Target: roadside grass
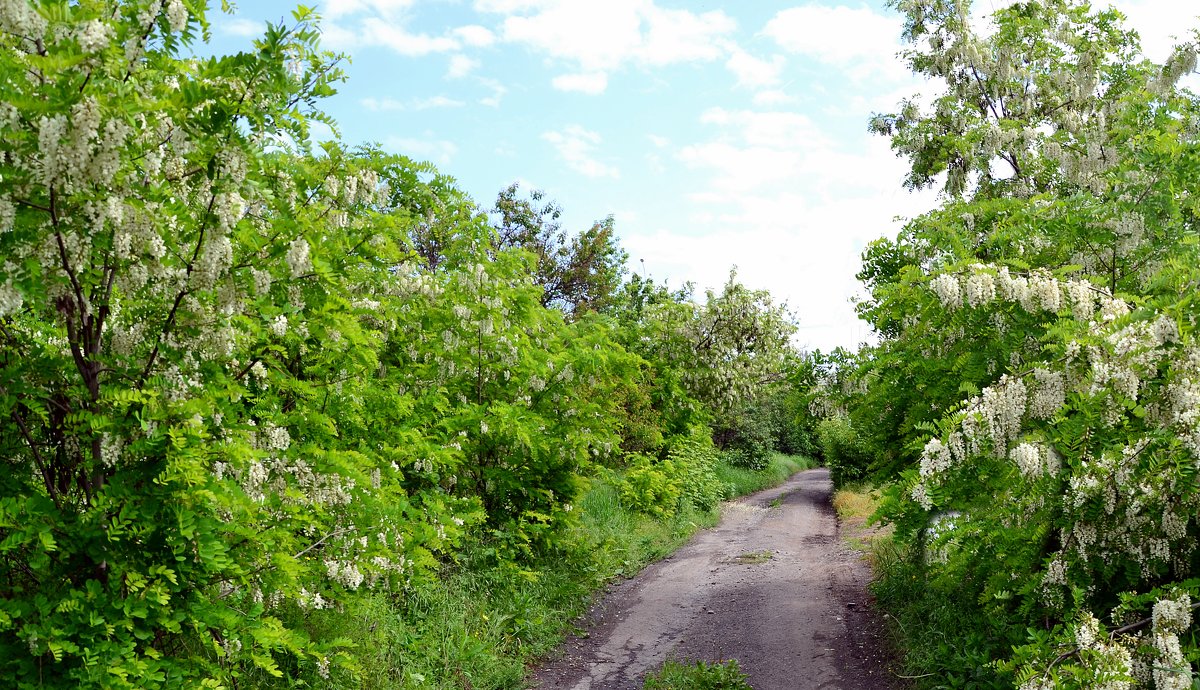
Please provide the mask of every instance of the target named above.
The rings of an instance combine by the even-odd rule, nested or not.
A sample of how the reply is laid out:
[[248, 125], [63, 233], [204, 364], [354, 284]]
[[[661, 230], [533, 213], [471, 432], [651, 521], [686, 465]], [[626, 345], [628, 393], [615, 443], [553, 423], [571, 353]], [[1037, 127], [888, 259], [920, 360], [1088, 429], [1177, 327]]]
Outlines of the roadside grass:
[[751, 686], [746, 682], [747, 676], [741, 671], [737, 661], [732, 659], [726, 662], [712, 662], [698, 661], [691, 663], [669, 660], [664, 663], [660, 670], [647, 676], [644, 681], [643, 690], [752, 690]]
[[869, 484], [851, 484], [836, 492], [832, 501], [841, 523], [843, 536], [850, 546], [863, 552], [871, 565], [874, 576], [870, 589], [875, 597], [875, 606], [883, 612], [893, 647], [899, 650], [903, 665], [903, 676], [912, 688], [1012, 688], [1012, 678], [1001, 679], [991, 660], [1021, 641], [1005, 635], [1004, 626], [982, 610], [979, 602], [961, 595], [965, 588], [944, 586], [928, 577], [920, 557], [894, 539], [892, 526], [882, 528], [869, 524], [881, 498], [880, 492]]
[[[336, 639], [357, 651], [356, 666], [338, 665], [348, 659], [331, 654], [330, 676], [324, 688], [508, 690], [525, 687], [529, 663], [548, 654], [571, 632], [583, 633], [574, 627], [599, 590], [615, 578], [632, 576], [652, 562], [673, 553], [698, 531], [719, 522], [720, 508], [701, 512], [686, 504], [669, 519], [654, 518], [622, 506], [615, 476], [598, 478], [576, 504], [580, 518], [562, 547], [525, 566], [494, 562], [481, 549], [467, 549], [453, 562], [445, 565], [437, 581], [415, 583], [405, 591], [389, 593], [366, 591], [355, 592], [340, 608], [291, 613], [288, 623]], [[716, 471], [731, 498], [779, 484], [795, 472], [811, 466], [811, 460], [777, 454], [766, 469], [756, 472], [718, 463]], [[285, 678], [247, 677], [244, 687], [279, 687], [293, 671], [284, 668]], [[743, 685], [658, 685], [662, 688], [739, 688]], [[708, 674], [731, 673], [717, 669]]]
[[1017, 681], [1009, 674], [1002, 673], [993, 661], [1010, 653], [1013, 648], [1027, 641], [1022, 626], [1013, 626], [998, 606], [986, 607], [966, 588], [930, 578], [919, 559], [893, 545], [888, 560], [881, 560], [876, 579], [871, 588], [879, 608], [885, 612], [893, 643], [902, 653], [904, 675], [911, 680], [911, 687], [919, 690], [947, 688], [976, 688], [980, 690], [997, 690], [1014, 687]]
[[882, 496], [880, 491], [866, 483], [853, 483], [845, 486], [834, 493], [832, 503], [841, 524], [843, 537], [852, 547], [865, 553], [873, 568], [878, 568], [880, 563], [888, 559], [888, 550], [893, 549], [891, 536], [893, 531], [891, 526], [879, 527], [871, 525], [871, 519], [877, 510]]
[[817, 466], [810, 458], [775, 453], [771, 458], [768, 465], [765, 469], [758, 471], [733, 466], [725, 462], [719, 462], [715, 468], [717, 477], [729, 487], [728, 497], [741, 496], [778, 485], [796, 472]]

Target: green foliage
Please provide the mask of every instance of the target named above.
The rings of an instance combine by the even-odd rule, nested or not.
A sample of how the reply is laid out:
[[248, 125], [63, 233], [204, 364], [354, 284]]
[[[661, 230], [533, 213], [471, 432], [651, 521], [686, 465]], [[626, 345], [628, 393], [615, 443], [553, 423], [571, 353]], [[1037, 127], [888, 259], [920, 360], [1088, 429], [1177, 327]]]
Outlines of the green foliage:
[[556, 203], [546, 200], [544, 191], [534, 190], [527, 199], [519, 197], [519, 186], [514, 183], [499, 193], [493, 211], [496, 216], [496, 249], [519, 248], [534, 254], [534, 281], [544, 289], [541, 298], [542, 305], [558, 308], [575, 319], [588, 312], [606, 311], [611, 308], [624, 273], [627, 255], [617, 242], [612, 216], [569, 238], [558, 222], [562, 210]]
[[902, 0], [911, 66], [948, 86], [926, 113], [911, 101], [872, 122], [910, 162], [909, 187], [929, 186], [945, 174], [945, 204], [910, 223], [896, 240], [877, 241], [864, 255], [862, 278], [871, 296], [858, 306], [882, 340], [845, 363], [828, 389], [829, 407], [848, 415], [859, 445], [876, 454], [873, 471], [896, 482], [879, 510], [913, 558], [885, 569], [879, 597], [897, 613], [916, 674], [929, 677], [929, 687], [1187, 687], [1197, 646], [1189, 606], [1197, 591], [1194, 524], [1196, 457], [1196, 227], [1195, 207], [1178, 192], [1200, 182], [1200, 151], [1194, 143], [1200, 105], [1177, 81], [1196, 68], [1197, 45], [1184, 43], [1163, 66], [1139, 59], [1136, 34], [1122, 27], [1119, 13], [1068, 0], [1015, 3], [995, 13], [987, 32], [972, 28], [968, 3]]
[[[447, 572], [490, 573], [463, 591], [493, 588], [515, 601], [536, 564], [567, 554], [594, 582], [604, 548], [580, 548], [578, 504], [593, 472], [631, 452], [654, 453], [666, 479], [651, 505], [672, 516], [667, 541], [688, 532], [722, 495], [707, 437], [666, 444], [723, 408], [740, 405], [785, 355], [789, 326], [767, 296], [731, 282], [703, 306], [642, 284], [618, 289], [625, 263], [610, 219], [570, 239], [552, 223], [557, 212], [505, 195], [499, 230], [445, 174], [375, 147], [309, 141], [312, 123], [335, 124], [317, 108], [342, 78], [339, 57], [321, 50], [314, 12], [302, 8], [237, 55], [198, 57], [211, 30], [205, 1], [46, 2], [10, 2], [0, 14], [0, 422], [0, 674], [13, 687], [378, 686], [444, 682], [476, 674], [512, 684], [520, 675], [511, 651], [551, 635], [563, 619], [515, 603], [449, 629], [430, 616], [465, 599], [442, 585]], [[485, 627], [509, 645], [484, 655], [477, 637]], [[480, 659], [478, 666], [431, 666], [432, 655]], [[386, 637], [367, 621], [390, 613]]]
[[715, 474], [718, 455], [710, 440], [703, 434], [695, 434], [685, 437], [679, 437], [672, 443], [667, 457], [660, 461], [644, 455], [631, 456], [622, 475], [620, 497], [625, 504], [638, 511], [659, 517], [669, 517], [688, 506], [702, 512], [710, 510], [725, 497], [724, 487]]
[[860, 481], [866, 478], [873, 459], [872, 455], [860, 438], [854, 425], [846, 417], [834, 416], [822, 420], [817, 426], [817, 432], [826, 466], [830, 469], [832, 481], [835, 487], [840, 487], [848, 483]]
[[667, 660], [660, 670], [646, 676], [643, 686], [644, 690], [750, 690], [751, 686], [746, 681], [748, 676], [742, 672], [735, 658], [724, 662], [714, 662], [698, 661], [687, 663], [674, 660]]

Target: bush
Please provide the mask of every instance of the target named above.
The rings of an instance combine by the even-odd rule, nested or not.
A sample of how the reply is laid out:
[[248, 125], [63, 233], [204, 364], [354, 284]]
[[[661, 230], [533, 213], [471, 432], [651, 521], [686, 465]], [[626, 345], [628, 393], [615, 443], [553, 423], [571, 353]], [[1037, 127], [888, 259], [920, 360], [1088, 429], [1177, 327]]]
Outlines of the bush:
[[758, 410], [752, 409], [744, 411], [735, 418], [731, 426], [720, 430], [717, 435], [724, 449], [724, 458], [729, 464], [754, 470], [761, 470], [766, 468], [775, 449], [774, 429], [770, 420]]
[[679, 438], [672, 444], [667, 461], [673, 464], [681, 483], [681, 498], [689, 503], [698, 510], [706, 511], [716, 507], [719, 502], [725, 498], [725, 487], [716, 474], [715, 470], [719, 457], [705, 429], [704, 433]]
[[836, 416], [823, 420], [818, 424], [817, 431], [823, 455], [830, 470], [834, 487], [840, 487], [847, 483], [861, 480], [865, 478], [872, 460], [871, 454], [856, 432], [849, 420], [844, 417]]
[[619, 491], [622, 502], [632, 509], [658, 517], [670, 517], [688, 504], [700, 511], [712, 510], [724, 497], [724, 486], [715, 473], [718, 454], [705, 434], [678, 437], [673, 443], [666, 459], [659, 461], [645, 455], [634, 455], [630, 457]]

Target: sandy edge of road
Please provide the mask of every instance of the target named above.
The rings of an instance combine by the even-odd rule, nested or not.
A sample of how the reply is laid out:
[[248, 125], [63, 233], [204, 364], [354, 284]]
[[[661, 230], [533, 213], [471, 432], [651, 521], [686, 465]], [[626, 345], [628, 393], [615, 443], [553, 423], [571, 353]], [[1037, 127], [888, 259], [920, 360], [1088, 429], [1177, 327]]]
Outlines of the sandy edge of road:
[[646, 568], [636, 577], [611, 585], [579, 623], [585, 633], [570, 637], [530, 678], [531, 686], [543, 690], [638, 690], [645, 674], [659, 667], [666, 659], [721, 661], [736, 658], [755, 690], [802, 690], [807, 689], [886, 690], [900, 688], [879, 618], [866, 591], [871, 571], [860, 555], [840, 539], [838, 522], [830, 503], [831, 487], [827, 469], [801, 471], [781, 485], [725, 504], [720, 524], [697, 535], [675, 554]]

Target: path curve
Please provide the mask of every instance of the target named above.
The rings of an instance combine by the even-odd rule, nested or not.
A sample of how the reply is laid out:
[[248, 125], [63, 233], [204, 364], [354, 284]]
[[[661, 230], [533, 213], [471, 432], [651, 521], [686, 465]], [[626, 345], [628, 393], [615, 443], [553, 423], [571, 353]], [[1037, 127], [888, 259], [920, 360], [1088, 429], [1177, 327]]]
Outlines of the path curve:
[[643, 676], [668, 658], [718, 660], [736, 658], [755, 690], [880, 689], [894, 688], [876, 615], [868, 608], [865, 590], [870, 572], [858, 553], [848, 549], [838, 537], [838, 524], [830, 503], [831, 486], [827, 469], [802, 471], [780, 486], [726, 504], [718, 527], [701, 532], [681, 550], [612, 588], [583, 621], [588, 634], [567, 640], [558, 657], [536, 671], [533, 681], [538, 690], [638, 690]]

